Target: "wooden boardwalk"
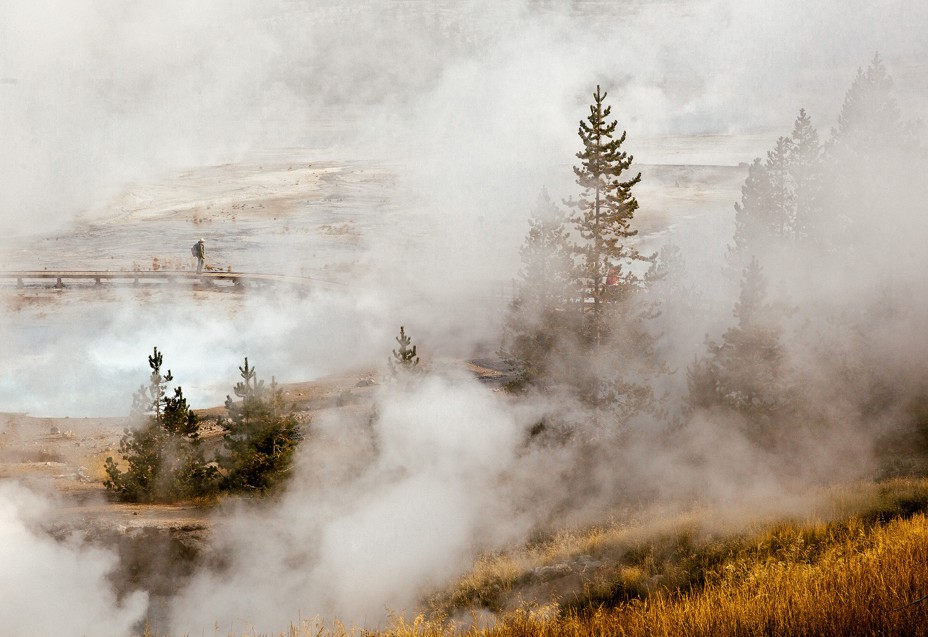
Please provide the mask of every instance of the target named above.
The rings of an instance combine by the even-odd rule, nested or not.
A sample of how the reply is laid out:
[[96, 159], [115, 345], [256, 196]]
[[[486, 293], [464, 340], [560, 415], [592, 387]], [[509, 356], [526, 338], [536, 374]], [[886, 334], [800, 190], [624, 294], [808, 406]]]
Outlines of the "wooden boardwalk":
[[60, 288], [66, 288], [68, 283], [100, 285], [113, 282], [135, 286], [144, 285], [161, 286], [202, 284], [232, 288], [241, 288], [257, 284], [286, 284], [304, 287], [325, 282], [315, 281], [307, 277], [223, 271], [205, 271], [199, 274], [193, 271], [169, 270], [130, 271], [90, 270], [46, 270], [24, 271], [0, 271], [0, 281], [14, 282], [17, 288], [24, 288], [31, 285]]

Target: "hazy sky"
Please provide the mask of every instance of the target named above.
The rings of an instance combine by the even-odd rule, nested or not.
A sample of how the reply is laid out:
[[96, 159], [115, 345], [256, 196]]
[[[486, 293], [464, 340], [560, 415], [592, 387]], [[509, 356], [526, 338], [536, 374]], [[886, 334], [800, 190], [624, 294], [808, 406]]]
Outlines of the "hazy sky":
[[0, 218], [7, 229], [42, 230], [87, 208], [102, 205], [129, 180], [151, 178], [172, 167], [226, 161], [256, 147], [342, 145], [346, 154], [422, 158], [478, 188], [485, 174], [529, 156], [541, 166], [573, 152], [572, 130], [597, 82], [611, 90], [621, 123], [637, 137], [784, 129], [801, 106], [830, 126], [855, 70], [879, 51], [896, 77], [902, 98], [925, 110], [928, 6], [915, 0], [869, 2], [729, 1], [536, 2], [296, 1], [119, 2], [115, 0], [9, 0], [0, 7], [0, 131], [6, 147], [0, 165], [3, 182]]

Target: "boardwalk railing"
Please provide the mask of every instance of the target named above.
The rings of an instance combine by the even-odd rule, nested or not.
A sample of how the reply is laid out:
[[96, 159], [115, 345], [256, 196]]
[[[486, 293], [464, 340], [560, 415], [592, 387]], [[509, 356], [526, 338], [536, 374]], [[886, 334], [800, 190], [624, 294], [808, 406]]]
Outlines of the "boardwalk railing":
[[247, 282], [262, 283], [280, 283], [307, 286], [315, 282], [305, 277], [268, 274], [219, 271], [205, 271], [200, 274], [190, 271], [159, 270], [155, 271], [107, 271], [40, 270], [38, 271], [0, 271], [0, 280], [15, 281], [17, 287], [22, 288], [31, 283], [55, 281], [54, 287], [63, 288], [66, 281], [93, 283], [100, 286], [105, 281], [118, 281], [138, 285], [143, 282], [158, 284], [182, 284], [199, 283], [219, 284], [232, 287], [243, 287]]

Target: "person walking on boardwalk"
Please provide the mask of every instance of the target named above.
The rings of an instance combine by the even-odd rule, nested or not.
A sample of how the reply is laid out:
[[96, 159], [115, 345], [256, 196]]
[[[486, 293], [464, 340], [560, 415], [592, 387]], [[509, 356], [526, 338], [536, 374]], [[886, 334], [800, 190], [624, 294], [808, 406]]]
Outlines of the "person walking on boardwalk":
[[197, 258], [197, 274], [201, 274], [204, 266], [205, 254], [205, 244], [202, 238], [192, 246], [191, 251], [192, 255]]

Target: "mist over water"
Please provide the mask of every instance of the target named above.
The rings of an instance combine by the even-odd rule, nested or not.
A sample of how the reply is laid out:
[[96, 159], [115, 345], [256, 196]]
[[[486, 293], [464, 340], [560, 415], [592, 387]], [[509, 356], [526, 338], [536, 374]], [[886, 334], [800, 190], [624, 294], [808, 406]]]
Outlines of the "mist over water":
[[[129, 412], [132, 391], [146, 380], [145, 358], [156, 345], [195, 408], [221, 404], [245, 355], [268, 377], [297, 382], [351, 370], [383, 370], [399, 324], [406, 325], [427, 360], [460, 359], [496, 351], [503, 314], [498, 290], [515, 276], [529, 212], [543, 186], [556, 202], [574, 194], [575, 130], [598, 83], [603, 86], [644, 179], [638, 192], [642, 250], [678, 244], [688, 269], [674, 290], [663, 290], [658, 349], [674, 373], [659, 381], [672, 410], [682, 408], [687, 366], [730, 326], [738, 289], [726, 256], [747, 164], [769, 151], [804, 106], [826, 140], [856, 71], [878, 51], [895, 79], [894, 93], [906, 118], [928, 114], [928, 5], [900, 1], [893, 10], [868, 2], [567, 2], [201, 2], [9, 1], [0, 7], [0, 127], [7, 148], [0, 159], [3, 269], [114, 269], [190, 267], [189, 244], [202, 236], [216, 268], [303, 276], [309, 285], [249, 290], [243, 295], [205, 290], [143, 291], [125, 288], [10, 292], [0, 322], [0, 410], [47, 415], [117, 415]], [[770, 296], [788, 309], [784, 323], [789, 357], [828, 402], [816, 416], [831, 426], [807, 430], [775, 449], [757, 449], [731, 417], [700, 412], [672, 435], [650, 435], [647, 423], [626, 439], [592, 429], [585, 408], [558, 394], [520, 402], [492, 392], [469, 378], [437, 375], [410, 393], [380, 392], [371, 424], [331, 414], [314, 422], [290, 488], [278, 503], [257, 511], [231, 506], [217, 510], [216, 550], [226, 567], [199, 571], [156, 618], [172, 634], [276, 630], [315, 615], [376, 627], [389, 611], [413, 611], [424, 593], [461, 573], [478, 553], [517, 543], [539, 526], [595, 520], [599, 510], [632, 501], [684, 506], [696, 499], [742, 514], [802, 510], [799, 494], [806, 485], [872, 475], [873, 432], [862, 425], [891, 429], [893, 413], [861, 414], [826, 353], [859, 337], [852, 319], [835, 310], [854, 298], [860, 308], [880, 307], [880, 291], [894, 295], [894, 313], [865, 334], [880, 356], [851, 362], [884, 367], [899, 382], [925, 377], [919, 327], [928, 313], [923, 293], [925, 198], [904, 183], [874, 212], [894, 221], [873, 234], [871, 250], [815, 271], [792, 252], [766, 266]], [[128, 634], [147, 613], [143, 593], [117, 599], [104, 579], [116, 556], [76, 541], [54, 542], [35, 521], [50, 503], [21, 487], [0, 489], [0, 526], [8, 556], [29, 559], [0, 575], [3, 598], [23, 601], [0, 608], [0, 624], [22, 633]], [[527, 447], [528, 428], [551, 414], [578, 424], [578, 447]]]

